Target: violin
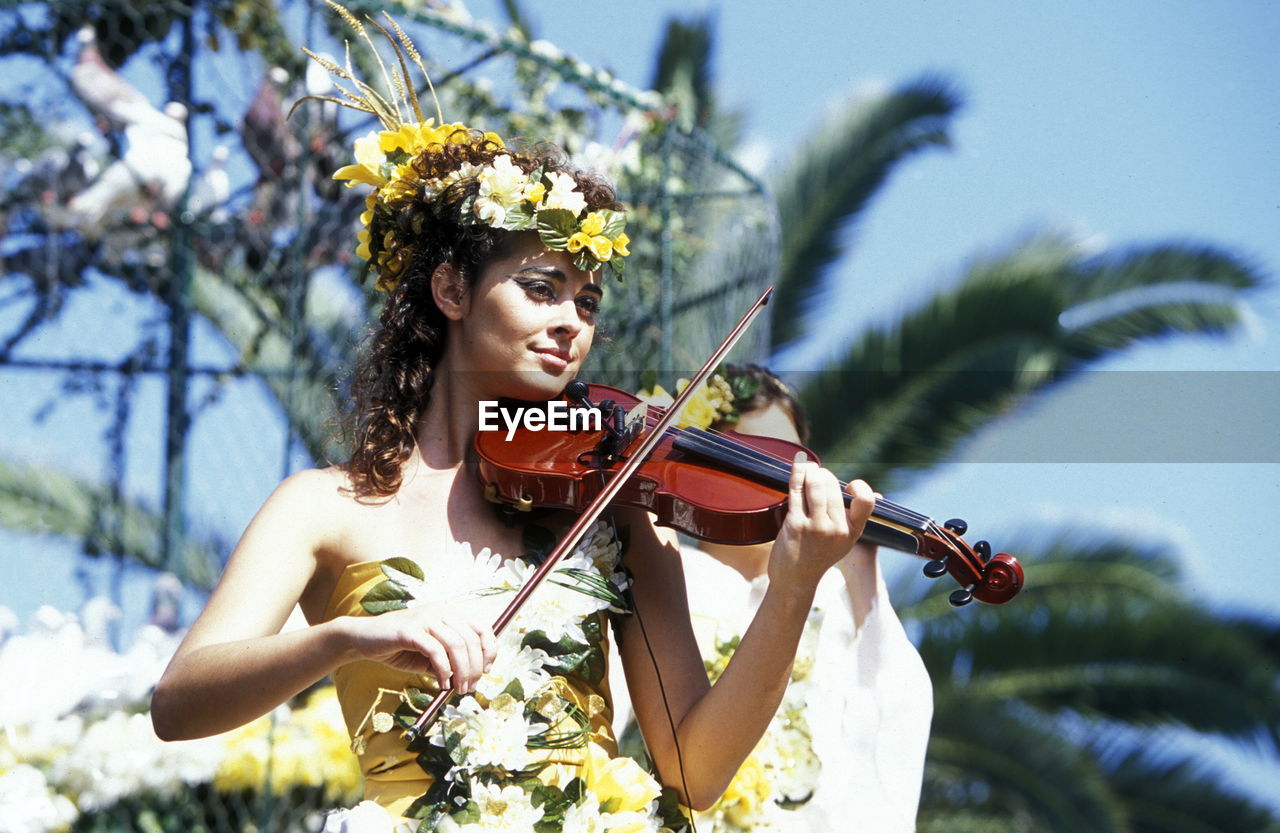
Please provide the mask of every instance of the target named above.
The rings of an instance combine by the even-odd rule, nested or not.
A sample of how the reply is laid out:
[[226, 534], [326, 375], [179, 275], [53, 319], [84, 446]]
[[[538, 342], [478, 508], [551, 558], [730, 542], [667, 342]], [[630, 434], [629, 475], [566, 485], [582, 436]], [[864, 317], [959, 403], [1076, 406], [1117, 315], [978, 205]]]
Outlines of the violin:
[[[816, 455], [802, 445], [781, 439], [696, 428], [669, 427], [633, 476], [616, 493], [613, 503], [642, 508], [656, 515], [659, 523], [704, 541], [743, 545], [776, 539], [786, 514], [792, 461], [799, 450], [816, 460]], [[517, 427], [512, 430], [478, 431], [474, 443], [479, 477], [489, 500], [524, 510], [545, 507], [579, 512], [596, 498], [666, 409], [649, 405], [624, 390], [575, 380], [565, 389], [561, 403], [599, 412], [600, 431], [581, 427], [556, 430]], [[989, 542], [966, 543], [966, 522], [955, 518], [940, 525], [928, 516], [879, 498], [860, 540], [926, 558], [924, 574], [933, 579], [949, 573], [961, 586], [949, 596], [951, 604], [961, 607], [974, 599], [991, 604], [1005, 603], [1020, 591], [1025, 577], [1015, 557], [1005, 553], [993, 554]], [[548, 403], [509, 403], [505, 406], [537, 411]], [[546, 415], [534, 423], [549, 425]]]
[[[757, 300], [667, 410], [659, 409], [651, 423], [648, 408], [624, 391], [572, 381], [562, 395], [582, 407], [604, 413], [598, 430], [536, 431], [527, 421], [522, 435], [538, 437], [516, 444], [498, 431], [478, 431], [474, 445], [479, 458], [478, 472], [488, 499], [530, 511], [536, 505], [576, 510], [577, 517], [557, 545], [517, 591], [492, 628], [500, 635], [530, 596], [582, 539], [606, 507], [617, 500], [655, 512], [662, 524], [709, 536], [712, 516], [724, 516], [722, 527], [737, 537], [712, 539], [746, 544], [775, 539], [785, 515], [791, 456], [803, 447], [777, 439], [674, 428], [676, 416], [768, 302], [774, 290], [770, 286]], [[970, 547], [962, 538], [966, 525], [957, 519], [940, 526], [927, 517], [879, 499], [862, 539], [930, 558], [924, 573], [933, 578], [949, 573], [962, 585], [949, 599], [957, 607], [976, 599], [993, 604], [1005, 602], [1022, 588], [1023, 573], [1015, 558], [1003, 553], [993, 556], [984, 541]], [[407, 731], [411, 740], [419, 736], [438, 716], [455, 689], [443, 686]], [[749, 507], [727, 505], [720, 494], [732, 484], [756, 496]], [[591, 396], [617, 396], [594, 406]], [[781, 447], [791, 449], [781, 457], [777, 453]], [[618, 402], [632, 403], [630, 411]]]

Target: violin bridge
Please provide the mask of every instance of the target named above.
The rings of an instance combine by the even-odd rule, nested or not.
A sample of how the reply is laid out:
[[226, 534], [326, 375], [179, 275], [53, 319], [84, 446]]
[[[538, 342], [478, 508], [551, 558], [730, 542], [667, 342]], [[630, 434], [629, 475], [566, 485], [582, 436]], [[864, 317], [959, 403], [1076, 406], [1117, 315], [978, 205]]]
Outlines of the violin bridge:
[[625, 453], [642, 435], [647, 422], [648, 403], [640, 402], [628, 412], [624, 420], [622, 439], [620, 446], [621, 451]]

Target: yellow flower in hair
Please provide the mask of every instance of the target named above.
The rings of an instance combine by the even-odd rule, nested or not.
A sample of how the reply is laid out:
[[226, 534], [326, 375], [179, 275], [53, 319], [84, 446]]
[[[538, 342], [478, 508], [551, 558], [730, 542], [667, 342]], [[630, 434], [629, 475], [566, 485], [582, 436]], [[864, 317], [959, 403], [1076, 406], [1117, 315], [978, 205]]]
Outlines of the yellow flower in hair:
[[388, 182], [381, 169], [386, 162], [386, 156], [381, 147], [380, 134], [375, 131], [355, 140], [353, 149], [357, 164], [344, 166], [334, 173], [332, 178], [336, 180], [347, 180], [347, 186], [351, 187], [358, 183], [368, 184], [377, 189]]
[[625, 257], [630, 255], [628, 247], [630, 239], [624, 232], [613, 238], [613, 250], [617, 255]]
[[591, 244], [592, 238], [579, 230], [569, 237], [566, 248], [571, 253], [575, 254]]
[[603, 232], [605, 223], [603, 218], [598, 211], [593, 211], [588, 214], [581, 224], [580, 228], [581, 232], [589, 236], [594, 237], [599, 235]]
[[536, 206], [542, 201], [546, 193], [546, 187], [540, 182], [532, 182], [526, 185], [522, 195], [524, 200], [528, 201]]
[[597, 235], [590, 238], [589, 248], [596, 259], [601, 262], [608, 261], [612, 254], [613, 245], [612, 240], [606, 237]]

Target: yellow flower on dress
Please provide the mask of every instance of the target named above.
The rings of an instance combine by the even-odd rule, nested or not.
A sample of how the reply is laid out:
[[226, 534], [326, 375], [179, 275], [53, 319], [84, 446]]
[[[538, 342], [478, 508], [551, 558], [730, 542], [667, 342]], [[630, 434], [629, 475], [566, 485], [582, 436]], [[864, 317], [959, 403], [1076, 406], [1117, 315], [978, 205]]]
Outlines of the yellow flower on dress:
[[751, 817], [763, 803], [769, 800], [773, 793], [763, 766], [753, 753], [744, 762], [717, 804], [709, 812], [722, 811], [727, 819], [740, 826], [745, 826], [751, 823]]
[[588, 743], [587, 789], [597, 797], [602, 808], [612, 813], [641, 811], [661, 794], [661, 788], [657, 781], [634, 760], [626, 757], [611, 758], [605, 750], [595, 743]]

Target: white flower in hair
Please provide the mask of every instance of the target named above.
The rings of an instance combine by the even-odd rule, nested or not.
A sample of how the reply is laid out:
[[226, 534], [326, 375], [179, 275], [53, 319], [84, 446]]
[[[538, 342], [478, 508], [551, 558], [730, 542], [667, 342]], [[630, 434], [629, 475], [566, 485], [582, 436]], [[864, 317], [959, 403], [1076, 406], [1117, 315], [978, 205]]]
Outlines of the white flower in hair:
[[509, 155], [501, 155], [496, 157], [491, 165], [484, 167], [478, 175], [479, 190], [473, 206], [477, 218], [494, 227], [500, 227], [505, 221], [507, 212], [521, 201], [528, 178], [524, 171], [515, 165]]
[[552, 182], [552, 189], [546, 195], [540, 209], [563, 209], [569, 211], [576, 216], [585, 209], [587, 204], [585, 198], [577, 189], [576, 180], [568, 174], [557, 172], [548, 172], [545, 177]]

